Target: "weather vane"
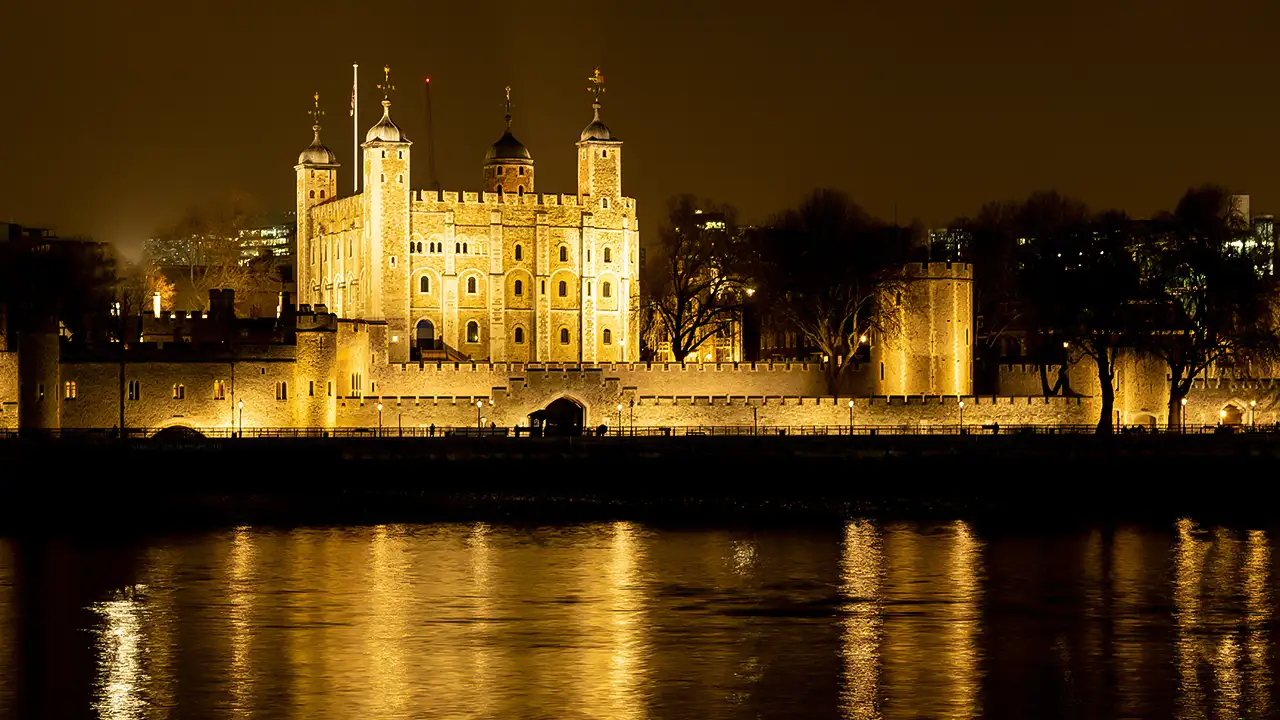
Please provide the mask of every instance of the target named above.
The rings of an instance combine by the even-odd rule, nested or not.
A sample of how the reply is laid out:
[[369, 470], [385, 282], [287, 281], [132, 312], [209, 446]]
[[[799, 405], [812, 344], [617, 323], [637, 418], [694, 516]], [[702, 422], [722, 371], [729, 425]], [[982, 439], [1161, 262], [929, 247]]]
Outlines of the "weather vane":
[[319, 93], [315, 92], [313, 95], [314, 104], [314, 108], [307, 113], [313, 117], [314, 125], [318, 128], [320, 124], [320, 119], [324, 114], [320, 107], [319, 100]]
[[509, 130], [511, 123], [511, 87], [506, 85], [505, 90], [506, 99], [505, 108], [505, 118]]
[[384, 99], [389, 99], [389, 93], [395, 90], [395, 86], [390, 83], [390, 71], [389, 66], [384, 66], [384, 83], [377, 85], [379, 89], [383, 90], [384, 94]]
[[594, 93], [594, 103], [599, 104], [601, 94], [605, 92], [605, 88], [604, 84], [605, 80], [597, 66], [593, 72], [593, 74], [588, 78], [592, 85], [588, 87], [588, 91]]

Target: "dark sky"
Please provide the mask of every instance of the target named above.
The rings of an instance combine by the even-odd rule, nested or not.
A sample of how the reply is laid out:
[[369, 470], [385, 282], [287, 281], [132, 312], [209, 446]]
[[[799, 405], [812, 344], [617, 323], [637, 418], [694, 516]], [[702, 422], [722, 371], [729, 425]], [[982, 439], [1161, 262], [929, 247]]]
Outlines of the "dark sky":
[[388, 62], [398, 86], [392, 115], [416, 145], [414, 187], [425, 184], [422, 77], [433, 77], [439, 173], [446, 188], [477, 189], [485, 149], [502, 133], [502, 86], [513, 86], [516, 135], [532, 150], [542, 192], [574, 192], [574, 141], [590, 117], [586, 76], [598, 63], [609, 84], [603, 118], [624, 141], [624, 191], [640, 199], [642, 230], [653, 233], [667, 196], [684, 191], [737, 205], [746, 220], [762, 219], [819, 185], [844, 188], [872, 213], [939, 225], [995, 200], [1052, 187], [1096, 206], [1119, 206], [1140, 217], [1172, 204], [1187, 186], [1211, 180], [1252, 195], [1254, 212], [1280, 210], [1280, 177], [1273, 171], [1279, 103], [1275, 90], [1280, 4], [1272, 0], [1075, 0], [1068, 2], [909, 0], [782, 2], [695, 0], [548, 2], [291, 2], [275, 1], [70, 3], [12, 0], [0, 4], [0, 55], [5, 79], [0, 110], [0, 220], [55, 227], [63, 234], [84, 233], [130, 247], [193, 204], [239, 191], [266, 209], [292, 208], [293, 164], [308, 140], [310, 92], [319, 90], [328, 113], [323, 137], [342, 161], [340, 188], [350, 189], [351, 126], [347, 112], [352, 61], [362, 64], [361, 135], [376, 119], [379, 68]]

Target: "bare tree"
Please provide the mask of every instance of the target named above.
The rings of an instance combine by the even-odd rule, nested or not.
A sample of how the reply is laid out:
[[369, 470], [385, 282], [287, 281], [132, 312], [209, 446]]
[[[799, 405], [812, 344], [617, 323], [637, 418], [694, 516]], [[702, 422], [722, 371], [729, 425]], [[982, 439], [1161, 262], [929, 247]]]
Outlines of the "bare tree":
[[744, 258], [745, 245], [736, 228], [736, 213], [731, 207], [708, 204], [701, 206], [693, 196], [685, 194], [668, 201], [668, 224], [659, 230], [657, 247], [650, 248], [642, 272], [650, 317], [648, 337], [652, 348], [658, 338], [668, 338], [674, 360], [681, 361], [698, 350], [708, 340], [731, 329], [739, 315], [745, 289]]
[[837, 394], [843, 378], [863, 342], [862, 338], [875, 333], [886, 336], [896, 333], [896, 314], [888, 311], [893, 304], [885, 299], [898, 295], [904, 287], [902, 268], [909, 252], [907, 234], [903, 229], [875, 222], [841, 192], [819, 189], [806, 198], [798, 208], [784, 212], [770, 228], [758, 234], [759, 277], [764, 304], [828, 358], [825, 369], [829, 393]]
[[230, 289], [235, 291], [239, 303], [249, 304], [251, 296], [278, 285], [278, 280], [267, 266], [245, 256], [241, 236], [257, 213], [245, 198], [234, 195], [212, 201], [205, 205], [188, 209], [178, 221], [160, 233], [161, 239], [175, 250], [176, 265], [166, 268], [170, 279], [180, 284], [177, 293], [185, 302], [199, 304], [207, 301], [209, 289]]

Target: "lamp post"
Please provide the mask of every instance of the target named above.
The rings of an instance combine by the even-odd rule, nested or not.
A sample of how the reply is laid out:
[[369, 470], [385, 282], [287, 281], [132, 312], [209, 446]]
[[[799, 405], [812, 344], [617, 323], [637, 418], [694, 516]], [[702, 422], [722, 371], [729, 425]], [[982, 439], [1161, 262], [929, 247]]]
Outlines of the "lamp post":
[[381, 437], [382, 433], [382, 419], [383, 405], [380, 401], [377, 405], [378, 415], [378, 437]]
[[243, 432], [243, 409], [244, 405], [243, 401], [237, 401], [238, 417], [238, 434], [242, 436]]
[[482, 427], [482, 422], [481, 413], [483, 406], [483, 401], [477, 401], [476, 405], [477, 409], [477, 428], [479, 431]]
[[851, 398], [846, 405], [848, 406], [849, 418], [848, 423], [850, 436], [854, 435], [853, 434], [853, 412], [854, 402]]
[[965, 406], [965, 402], [961, 399], [958, 404], [959, 410], [959, 431], [963, 434], [963, 411]]
[[753, 419], [753, 435], [756, 435], [758, 432], [758, 407], [754, 404], [752, 405]]
[[1185, 397], [1180, 400], [1180, 432], [1185, 434], [1186, 424], [1186, 410], [1187, 400]]
[[633, 397], [629, 402], [630, 406], [629, 415], [630, 435], [634, 438], [634, 413], [635, 401]]
[[1219, 413], [1219, 425], [1221, 426], [1225, 425], [1226, 410], [1222, 409]]
[[1251, 429], [1256, 429], [1256, 400], [1250, 400], [1250, 413]]

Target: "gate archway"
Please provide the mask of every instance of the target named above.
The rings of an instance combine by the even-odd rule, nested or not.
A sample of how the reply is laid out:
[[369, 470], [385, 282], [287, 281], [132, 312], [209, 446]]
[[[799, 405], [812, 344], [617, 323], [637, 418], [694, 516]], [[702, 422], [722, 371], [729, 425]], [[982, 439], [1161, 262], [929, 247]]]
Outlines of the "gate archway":
[[582, 434], [585, 417], [585, 410], [581, 403], [567, 396], [562, 396], [552, 402], [545, 408], [530, 414], [529, 418], [531, 427], [537, 427], [541, 429], [543, 435], [554, 436], [577, 436]]

